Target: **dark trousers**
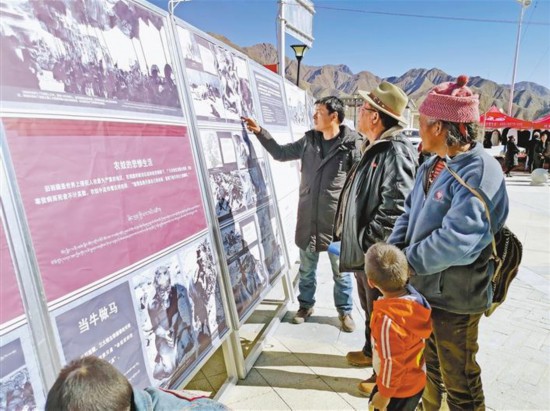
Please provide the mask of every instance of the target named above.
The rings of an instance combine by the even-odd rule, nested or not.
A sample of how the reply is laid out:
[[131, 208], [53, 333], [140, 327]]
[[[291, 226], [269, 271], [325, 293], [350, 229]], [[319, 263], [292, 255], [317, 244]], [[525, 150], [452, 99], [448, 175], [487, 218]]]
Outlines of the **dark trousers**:
[[358, 293], [361, 306], [365, 313], [365, 343], [362, 351], [364, 355], [372, 357], [371, 335], [370, 326], [370, 321], [373, 308], [373, 302], [382, 295], [378, 289], [370, 287], [367, 282], [367, 278], [365, 272], [354, 272], [357, 284]]
[[[386, 408], [387, 411], [415, 411], [419, 403], [422, 396], [423, 390], [414, 395], [410, 397], [402, 398], [391, 398], [390, 402]], [[377, 386], [375, 386], [370, 396], [369, 402], [373, 398], [374, 394], [378, 392]], [[377, 411], [376, 407], [374, 410]]]
[[481, 369], [475, 358], [478, 351], [478, 327], [482, 314], [455, 314], [432, 307], [432, 323], [433, 331], [426, 345], [424, 354], [427, 367], [427, 383], [422, 398], [422, 411], [439, 411], [442, 402], [443, 394], [446, 393], [447, 401], [450, 411], [477, 410], [485, 410], [484, 397], [481, 379]]

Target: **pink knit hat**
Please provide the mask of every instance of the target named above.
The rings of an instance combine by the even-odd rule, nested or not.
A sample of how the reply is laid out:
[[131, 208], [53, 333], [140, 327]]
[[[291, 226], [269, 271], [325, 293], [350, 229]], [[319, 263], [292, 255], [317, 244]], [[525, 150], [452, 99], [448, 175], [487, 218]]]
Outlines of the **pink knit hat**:
[[470, 123], [479, 121], [479, 96], [474, 94], [470, 88], [466, 86], [468, 79], [466, 75], [462, 75], [457, 78], [456, 83], [446, 82], [434, 87], [429, 93], [419, 108], [419, 112], [424, 115], [438, 120], [442, 120], [457, 123]]

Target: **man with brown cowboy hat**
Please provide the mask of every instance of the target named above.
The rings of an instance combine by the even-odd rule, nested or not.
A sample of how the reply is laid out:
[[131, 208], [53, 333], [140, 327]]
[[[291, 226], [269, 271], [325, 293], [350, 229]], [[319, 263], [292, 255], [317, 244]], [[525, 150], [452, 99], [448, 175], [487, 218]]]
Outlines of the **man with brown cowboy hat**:
[[[408, 103], [408, 96], [399, 87], [387, 82], [383, 82], [371, 92], [357, 91], [366, 100], [360, 110], [357, 129], [363, 135], [362, 158], [350, 171], [339, 199], [334, 228], [335, 241], [341, 240], [340, 255], [340, 271], [350, 271], [355, 273], [361, 305], [366, 314], [365, 344], [362, 350], [349, 352], [346, 357], [350, 365], [366, 367], [372, 366], [372, 350], [370, 334], [370, 316], [373, 306], [373, 301], [382, 294], [368, 286], [364, 268], [364, 255], [371, 245], [387, 240], [399, 215], [403, 213], [405, 199], [413, 187], [418, 156], [410, 141], [401, 132], [406, 121], [402, 115]], [[366, 395], [371, 393], [377, 377], [373, 376], [359, 384], [360, 391]]]

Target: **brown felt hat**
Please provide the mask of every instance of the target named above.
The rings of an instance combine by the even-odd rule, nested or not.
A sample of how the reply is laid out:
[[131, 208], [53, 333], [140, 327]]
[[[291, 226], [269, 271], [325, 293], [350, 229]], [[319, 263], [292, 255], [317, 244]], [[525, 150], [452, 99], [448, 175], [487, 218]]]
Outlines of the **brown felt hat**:
[[372, 106], [378, 110], [396, 119], [401, 122], [406, 123], [406, 119], [402, 116], [409, 100], [407, 94], [399, 87], [384, 81], [375, 89], [370, 92], [367, 92], [362, 90], [358, 90], [358, 93]]

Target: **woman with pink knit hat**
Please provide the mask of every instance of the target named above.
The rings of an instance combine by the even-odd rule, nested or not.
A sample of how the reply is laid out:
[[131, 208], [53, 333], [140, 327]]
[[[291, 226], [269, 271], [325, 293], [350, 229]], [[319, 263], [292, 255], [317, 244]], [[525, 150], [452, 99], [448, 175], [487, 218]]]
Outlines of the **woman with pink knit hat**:
[[[491, 258], [491, 235], [502, 227], [508, 214], [508, 199], [501, 167], [498, 162], [484, 151], [482, 144], [477, 141], [477, 124], [479, 117], [479, 98], [467, 85], [468, 77], [459, 75], [457, 81], [440, 84], [431, 90], [420, 107], [420, 133], [424, 150], [436, 154], [419, 168], [414, 187], [405, 204], [405, 213], [400, 216], [388, 241], [403, 249], [411, 269], [410, 283], [426, 297], [432, 308], [432, 334], [426, 345], [425, 356], [428, 380], [422, 399], [423, 411], [439, 410], [445, 391], [450, 410], [485, 410], [480, 367], [475, 358], [478, 348], [478, 327], [481, 317], [492, 301], [491, 279], [494, 268]], [[449, 169], [482, 195], [490, 210], [490, 223], [486, 217], [484, 204], [477, 198], [452, 175]]]

